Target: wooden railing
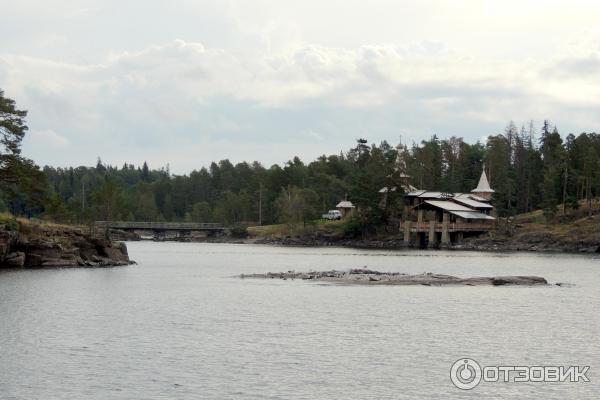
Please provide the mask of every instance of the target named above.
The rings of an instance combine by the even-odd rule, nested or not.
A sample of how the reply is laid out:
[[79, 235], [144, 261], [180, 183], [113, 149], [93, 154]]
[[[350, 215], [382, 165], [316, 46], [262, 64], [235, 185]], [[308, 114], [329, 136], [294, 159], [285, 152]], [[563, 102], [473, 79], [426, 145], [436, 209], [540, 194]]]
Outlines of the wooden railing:
[[95, 221], [95, 226], [104, 228], [108, 225], [109, 228], [118, 229], [150, 230], [180, 230], [178, 231], [187, 230], [222, 230], [224, 229], [222, 225], [217, 223], [186, 223], [164, 222], [149, 222], [127, 221]]
[[[494, 229], [494, 222], [488, 223], [448, 223], [448, 232], [465, 231], [488, 231]], [[410, 228], [409, 228], [411, 232], [429, 232], [430, 228], [430, 222], [428, 221], [416, 222], [418, 221], [408, 221], [410, 224]], [[443, 222], [436, 222], [434, 228], [435, 232], [443, 232]], [[400, 230], [404, 230], [406, 221], [401, 221], [400, 226]]]

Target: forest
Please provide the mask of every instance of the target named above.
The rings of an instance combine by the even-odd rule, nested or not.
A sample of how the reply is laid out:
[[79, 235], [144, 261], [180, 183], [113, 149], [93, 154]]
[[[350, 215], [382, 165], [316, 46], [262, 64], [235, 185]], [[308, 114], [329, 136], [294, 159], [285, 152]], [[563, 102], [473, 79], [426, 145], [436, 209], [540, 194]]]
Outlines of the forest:
[[0, 209], [19, 216], [40, 218], [61, 223], [86, 224], [96, 220], [218, 222], [229, 226], [308, 222], [346, 198], [359, 208], [358, 218], [364, 224], [374, 225], [387, 224], [401, 216], [402, 190], [391, 193], [382, 202], [381, 187], [401, 187], [403, 173], [410, 176], [412, 185], [418, 188], [447, 192], [468, 192], [476, 186], [484, 164], [491, 185], [496, 191], [493, 201], [499, 216], [510, 216], [540, 208], [549, 221], [564, 207], [577, 208], [582, 201], [589, 201], [600, 192], [600, 137], [597, 133], [562, 134], [547, 120], [538, 128], [531, 122], [518, 127], [512, 122], [495, 134], [488, 136], [486, 142], [467, 143], [460, 137], [441, 138], [435, 135], [418, 143], [392, 145], [386, 141], [373, 145], [366, 139], [357, 139], [353, 147], [338, 154], [324, 155], [308, 163], [295, 156], [284, 165], [263, 166], [259, 161], [234, 163], [227, 160], [214, 162], [183, 175], [172, 175], [167, 167], [153, 168], [146, 163], [138, 166], [126, 163], [121, 166], [106, 165], [99, 158], [94, 166], [59, 168], [47, 166], [40, 169], [31, 161], [20, 156], [20, 142], [27, 128], [24, 119], [27, 112], [16, 110], [14, 102], [0, 94], [0, 128], [4, 148], [0, 156]]

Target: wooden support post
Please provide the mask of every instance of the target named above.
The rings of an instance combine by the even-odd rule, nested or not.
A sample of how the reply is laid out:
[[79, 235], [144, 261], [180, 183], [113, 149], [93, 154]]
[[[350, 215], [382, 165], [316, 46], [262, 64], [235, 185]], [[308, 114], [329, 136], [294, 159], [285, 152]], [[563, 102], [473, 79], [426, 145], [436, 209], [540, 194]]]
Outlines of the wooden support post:
[[404, 244], [405, 246], [409, 246], [410, 244], [410, 236], [411, 232], [410, 231], [410, 227], [411, 221], [404, 221]]
[[450, 238], [448, 226], [449, 226], [449, 216], [447, 212], [444, 212], [443, 215], [442, 227], [441, 244], [444, 245], [449, 245], [450, 243]]
[[463, 240], [463, 233], [464, 232], [461, 231], [457, 232], [456, 239], [456, 243], [461, 243]]
[[429, 238], [428, 247], [431, 248], [435, 247], [436, 243], [436, 234], [435, 230], [436, 222], [437, 221], [434, 220], [430, 221], [429, 232]]

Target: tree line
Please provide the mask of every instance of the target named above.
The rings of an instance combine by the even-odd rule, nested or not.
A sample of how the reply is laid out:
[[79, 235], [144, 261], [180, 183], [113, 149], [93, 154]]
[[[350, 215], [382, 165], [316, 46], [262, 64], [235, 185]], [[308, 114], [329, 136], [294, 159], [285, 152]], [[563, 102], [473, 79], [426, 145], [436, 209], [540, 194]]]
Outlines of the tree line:
[[[394, 146], [386, 142], [371, 144], [365, 139], [357, 139], [355, 146], [340, 154], [324, 155], [306, 164], [296, 156], [284, 165], [264, 166], [257, 161], [233, 164], [228, 160], [221, 160], [184, 175], [171, 174], [168, 168], [152, 168], [146, 163], [140, 166], [127, 163], [121, 166], [106, 165], [99, 159], [94, 167], [38, 168], [32, 161], [20, 158], [20, 142], [26, 130], [24, 111], [15, 110], [14, 102], [0, 93], [0, 131], [4, 148], [0, 156], [0, 210], [23, 216], [44, 218], [63, 223], [87, 223], [96, 220], [219, 222], [228, 225], [240, 225], [307, 222], [334, 207], [340, 200], [349, 199], [360, 209], [357, 219], [362, 227], [384, 225], [401, 217], [404, 176], [410, 176], [412, 185], [418, 188], [446, 192], [468, 192], [476, 186], [484, 164], [492, 187], [496, 190], [493, 201], [500, 216], [508, 216], [541, 208], [550, 220], [559, 211], [558, 204], [576, 209], [582, 200], [590, 201], [600, 190], [600, 136], [595, 133], [568, 134], [563, 138], [556, 127], [546, 120], [538, 130], [532, 123], [518, 127], [511, 121], [502, 132], [488, 137], [485, 143], [468, 143], [459, 137], [441, 139], [436, 135], [422, 142]], [[397, 188], [383, 197], [380, 188]]]

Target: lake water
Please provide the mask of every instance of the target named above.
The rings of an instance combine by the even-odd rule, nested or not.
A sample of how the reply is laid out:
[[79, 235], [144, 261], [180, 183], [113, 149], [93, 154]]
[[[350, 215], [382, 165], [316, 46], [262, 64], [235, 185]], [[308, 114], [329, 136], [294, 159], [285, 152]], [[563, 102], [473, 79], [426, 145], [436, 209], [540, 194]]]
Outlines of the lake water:
[[[248, 245], [129, 242], [130, 255], [139, 265], [101, 269], [12, 270], [0, 272], [0, 399], [415, 399], [493, 398], [596, 399], [600, 397], [600, 258], [594, 256], [519, 254], [490, 254], [469, 252], [360, 250], [340, 248], [290, 248]], [[570, 287], [412, 287], [335, 285], [303, 281], [253, 280], [232, 277], [242, 273], [296, 270], [346, 269], [365, 266], [372, 269], [412, 273], [433, 272], [462, 276], [517, 275], [540, 275], [552, 282], [572, 283]], [[452, 385], [449, 375], [453, 361], [468, 356], [483, 365], [590, 365], [590, 383], [482, 383], [471, 391], [461, 391]]]

